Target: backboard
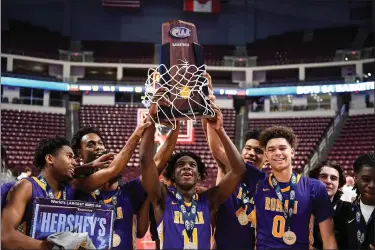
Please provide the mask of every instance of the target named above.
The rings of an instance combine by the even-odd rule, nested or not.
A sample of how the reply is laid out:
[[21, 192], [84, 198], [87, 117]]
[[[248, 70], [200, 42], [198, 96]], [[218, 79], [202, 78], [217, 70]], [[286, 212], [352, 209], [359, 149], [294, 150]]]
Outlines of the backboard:
[[[193, 121], [191, 120], [183, 120], [179, 122], [181, 122], [181, 126], [179, 134], [177, 141], [177, 144], [193, 144], [194, 142], [194, 134]], [[161, 129], [162, 130], [156, 132], [155, 137], [155, 142], [159, 144], [162, 144], [165, 140], [167, 136], [170, 129], [166, 127], [165, 127]], [[149, 113], [148, 109], [144, 108], [139, 108], [137, 111], [137, 124], [139, 124], [143, 116], [148, 114]]]

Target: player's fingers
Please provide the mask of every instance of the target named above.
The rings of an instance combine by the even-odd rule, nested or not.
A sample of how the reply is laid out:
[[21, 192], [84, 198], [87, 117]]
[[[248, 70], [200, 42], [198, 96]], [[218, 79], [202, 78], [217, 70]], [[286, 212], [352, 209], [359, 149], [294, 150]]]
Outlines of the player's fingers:
[[209, 96], [208, 94], [208, 98], [211, 102], [215, 102], [216, 98], [214, 95], [210, 94]]
[[113, 158], [115, 157], [115, 153], [111, 152], [106, 154], [105, 154], [100, 157], [100, 161], [104, 161], [108, 159]]
[[109, 167], [112, 161], [106, 161], [105, 163], [104, 161], [103, 168], [105, 168]]
[[167, 107], [171, 105], [171, 101], [170, 103], [169, 99], [163, 98], [159, 100], [158, 103], [160, 106], [167, 106]]
[[141, 125], [142, 129], [144, 129], [150, 126], [151, 124], [151, 122], [147, 121], [149, 122], [145, 122], [145, 123]]
[[209, 75], [206, 71], [203, 75], [206, 79], [207, 77], [208, 82], [208, 86], [211, 91], [212, 89], [212, 79], [210, 75], [210, 73]]
[[147, 122], [147, 116], [145, 116], [146, 117], [143, 117], [141, 125], [142, 124], [143, 124]]

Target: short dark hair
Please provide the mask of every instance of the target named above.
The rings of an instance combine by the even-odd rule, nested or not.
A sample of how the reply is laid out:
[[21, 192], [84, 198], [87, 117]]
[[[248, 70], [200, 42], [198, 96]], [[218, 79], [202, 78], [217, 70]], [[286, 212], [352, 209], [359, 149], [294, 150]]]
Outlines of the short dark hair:
[[104, 140], [99, 130], [94, 127], [82, 127], [74, 134], [71, 140], [71, 142], [70, 144], [73, 151], [76, 156], [79, 154], [79, 151], [81, 147], [81, 141], [84, 136], [91, 133], [98, 135], [104, 143]]
[[373, 153], [369, 153], [367, 154], [363, 154], [358, 157], [354, 162], [353, 165], [354, 171], [357, 175], [359, 173], [364, 166], [366, 166], [374, 168], [375, 164], [375, 154]]
[[24, 170], [24, 172], [32, 172], [32, 169], [28, 167], [27, 166]]
[[171, 157], [166, 166], [163, 176], [167, 178], [167, 180], [172, 180], [174, 183], [173, 173], [175, 168], [176, 168], [175, 164], [181, 157], [188, 156], [192, 158], [196, 161], [199, 175], [202, 182], [206, 177], [207, 173], [206, 170], [206, 166], [203, 162], [200, 156], [190, 151], [182, 151], [177, 153], [176, 153]]
[[34, 153], [34, 157], [33, 164], [38, 168], [43, 169], [45, 165], [46, 161], [45, 160], [45, 156], [49, 154], [56, 156], [56, 155], [60, 149], [64, 146], [69, 146], [69, 141], [66, 139], [62, 137], [52, 137], [54, 138], [49, 138], [43, 139], [39, 142]]
[[298, 139], [294, 132], [292, 128], [285, 126], [283, 126], [275, 125], [264, 130], [260, 135], [259, 139], [261, 147], [266, 148], [267, 143], [272, 139], [279, 138], [283, 138], [288, 141], [288, 142], [292, 148], [296, 149], [298, 145]]
[[252, 129], [248, 131], [245, 133], [244, 140], [245, 145], [247, 141], [251, 139], [254, 139], [259, 141], [260, 133], [261, 135], [261, 130], [259, 129]]
[[343, 187], [345, 185], [346, 181], [343, 170], [339, 164], [334, 161], [328, 161], [326, 162], [327, 163], [321, 162], [315, 167], [311, 170], [309, 172], [309, 177], [311, 178], [318, 179], [321, 171], [323, 167], [329, 167], [334, 169], [338, 171], [339, 176], [339, 182], [338, 187], [339, 189]]

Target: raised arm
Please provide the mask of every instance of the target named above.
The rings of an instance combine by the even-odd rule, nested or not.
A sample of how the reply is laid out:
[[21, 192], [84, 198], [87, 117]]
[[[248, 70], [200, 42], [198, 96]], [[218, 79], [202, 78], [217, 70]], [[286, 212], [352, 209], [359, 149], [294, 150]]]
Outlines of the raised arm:
[[145, 122], [145, 119], [137, 128], [133, 133], [128, 140], [126, 144], [122, 149], [119, 154], [117, 154], [111, 163], [107, 168], [99, 170], [86, 178], [77, 178], [70, 183], [76, 188], [85, 192], [91, 192], [99, 188], [111, 179], [121, 174], [121, 173], [126, 166], [133, 154], [145, 129], [150, 126], [151, 122]]
[[150, 223], [149, 217], [150, 213], [150, 207], [151, 203], [150, 200], [147, 199], [142, 205], [137, 215], [137, 234], [136, 232], [137, 238], [143, 238], [145, 235], [149, 227]]
[[20, 224], [26, 209], [27, 204], [30, 200], [32, 196], [32, 184], [28, 180], [24, 179], [17, 184], [9, 191], [7, 199], [7, 203], [2, 211], [1, 224], [1, 245], [3, 249], [52, 249], [53, 244], [46, 241], [37, 240], [30, 237], [16, 230], [18, 225]]
[[[174, 149], [178, 136], [180, 128], [180, 124], [181, 123], [177, 122], [177, 126], [175, 130], [171, 131], [163, 145], [154, 157], [154, 161], [159, 175], [163, 172], [167, 162], [173, 153]], [[149, 216], [150, 207], [151, 203], [149, 199], [147, 199], [142, 206], [137, 215], [138, 222], [137, 223], [137, 238], [143, 238], [146, 233], [148, 229], [150, 223]]]
[[[208, 143], [211, 152], [217, 164], [218, 168], [218, 172], [216, 182], [217, 185], [227, 173], [230, 170], [228, 157], [226, 156], [224, 147], [219, 137], [216, 132], [212, 127], [208, 125], [207, 119], [202, 119], [202, 127]], [[213, 95], [212, 88], [212, 79], [210, 75], [206, 73], [205, 77], [208, 79], [209, 91], [210, 93], [208, 97], [212, 103], [215, 103], [215, 96]]]
[[[141, 142], [140, 149], [140, 161], [142, 180], [142, 184], [148, 196], [148, 198], [152, 203], [158, 201], [161, 197], [161, 188], [159, 180], [159, 173], [153, 158], [155, 133], [155, 126], [153, 122], [148, 128], [146, 128]], [[147, 117], [148, 121], [151, 122], [151, 118]]]
[[167, 136], [166, 140], [160, 149], [156, 154], [154, 157], [154, 161], [158, 170], [159, 175], [162, 173], [166, 165], [166, 164], [173, 153], [174, 152], [175, 144], [176, 144], [180, 129], [180, 122], [177, 122], [177, 124], [176, 129], [171, 131], [169, 135]]
[[227, 155], [223, 144], [220, 137], [218, 135], [217, 131], [214, 130], [211, 126], [207, 126], [207, 139], [210, 150], [213, 155], [225, 168], [223, 169], [225, 173], [229, 172], [230, 168], [230, 162]]
[[234, 144], [226, 133], [222, 125], [222, 115], [220, 109], [214, 104], [215, 111], [217, 115], [216, 121], [212, 121], [208, 120], [209, 126], [215, 130], [220, 140], [224, 147], [225, 151], [224, 153], [227, 155], [231, 169], [217, 186], [209, 190], [210, 199], [210, 203], [211, 209], [216, 210], [222, 202], [229, 198], [239, 184], [243, 177], [246, 170], [245, 168], [245, 164], [240, 154]]
[[220, 140], [215, 131], [211, 128], [209, 129], [213, 131], [208, 136], [208, 127], [209, 127], [206, 119], [202, 119], [202, 127], [207, 141], [211, 152], [214, 158], [218, 168], [217, 176], [216, 181], [216, 185], [221, 182], [222, 178], [226, 175], [230, 168], [228, 167], [219, 160], [219, 158], [226, 160], [228, 166], [229, 162], [228, 159], [225, 154], [225, 150]]

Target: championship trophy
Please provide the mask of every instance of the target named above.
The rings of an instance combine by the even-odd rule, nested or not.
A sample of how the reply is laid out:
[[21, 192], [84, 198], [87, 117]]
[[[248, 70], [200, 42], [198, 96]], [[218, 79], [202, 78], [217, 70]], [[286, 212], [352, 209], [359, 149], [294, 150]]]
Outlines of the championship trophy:
[[[195, 121], [199, 118], [214, 117], [215, 113], [211, 107], [208, 97], [209, 93], [208, 83], [208, 79], [204, 77], [206, 64], [204, 64], [203, 49], [198, 43], [196, 28], [194, 24], [178, 20], [166, 22], [162, 24], [162, 44], [159, 51], [159, 64], [157, 68], [153, 69], [149, 69], [148, 76], [146, 83], [145, 101], [156, 104], [158, 108], [157, 116], [155, 122], [158, 127], [162, 125], [175, 128], [176, 120], [191, 120]], [[164, 98], [168, 100], [170, 107], [160, 106], [158, 102], [160, 98]], [[163, 96], [156, 96], [156, 91], [161, 88], [164, 88]]]

